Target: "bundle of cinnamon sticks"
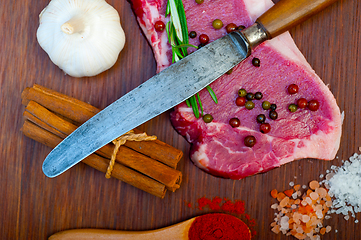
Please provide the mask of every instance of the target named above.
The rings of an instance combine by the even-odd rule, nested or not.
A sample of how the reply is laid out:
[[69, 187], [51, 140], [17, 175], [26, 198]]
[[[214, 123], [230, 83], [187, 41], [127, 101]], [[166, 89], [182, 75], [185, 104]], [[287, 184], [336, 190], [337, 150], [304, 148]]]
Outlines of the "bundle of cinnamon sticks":
[[[182, 178], [182, 173], [176, 169], [178, 163], [181, 159], [183, 155], [181, 151], [157, 139], [152, 141], [128, 141], [123, 145], [119, 149], [111, 176], [115, 178], [119, 179], [140, 189], [161, 198], [165, 196], [166, 190], [174, 191], [179, 188]], [[35, 84], [32, 88], [26, 88], [22, 94], [22, 102], [26, 107], [23, 115], [25, 119], [22, 131], [25, 135], [52, 148], [59, 144], [62, 140], [79, 126], [101, 110], [91, 105], [76, 99]], [[114, 147], [114, 143], [109, 143], [82, 161], [84, 163], [96, 169], [105, 173], [107, 170]], [[141, 131], [134, 129], [134, 133], [140, 133]]]

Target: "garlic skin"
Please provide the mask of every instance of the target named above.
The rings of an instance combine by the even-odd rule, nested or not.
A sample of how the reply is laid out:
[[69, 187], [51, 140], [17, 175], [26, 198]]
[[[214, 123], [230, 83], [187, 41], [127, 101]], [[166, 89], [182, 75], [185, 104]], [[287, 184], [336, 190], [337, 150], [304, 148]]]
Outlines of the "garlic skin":
[[94, 76], [112, 67], [116, 62], [120, 52], [123, 48], [125, 43], [125, 34], [120, 24], [120, 20], [118, 12], [104, 0], [51, 0], [48, 6], [40, 13], [39, 17], [40, 23], [37, 32], [37, 39], [40, 45], [49, 56], [52, 62], [58, 66], [66, 73], [74, 77]]

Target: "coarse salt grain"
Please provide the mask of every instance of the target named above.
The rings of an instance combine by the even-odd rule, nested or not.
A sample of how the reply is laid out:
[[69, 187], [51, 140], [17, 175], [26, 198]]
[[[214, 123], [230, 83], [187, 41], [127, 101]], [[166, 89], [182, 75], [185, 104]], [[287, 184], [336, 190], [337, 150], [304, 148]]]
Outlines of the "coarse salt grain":
[[361, 191], [359, 191], [361, 184], [361, 155], [355, 154], [345, 161], [342, 166], [338, 167], [333, 165], [331, 168], [332, 171], [326, 175], [326, 180], [323, 181], [328, 188], [330, 196], [334, 197], [331, 213], [337, 214], [341, 213], [348, 216], [343, 217], [347, 220], [349, 219], [349, 212], [353, 218], [356, 212], [357, 213], [361, 211]]

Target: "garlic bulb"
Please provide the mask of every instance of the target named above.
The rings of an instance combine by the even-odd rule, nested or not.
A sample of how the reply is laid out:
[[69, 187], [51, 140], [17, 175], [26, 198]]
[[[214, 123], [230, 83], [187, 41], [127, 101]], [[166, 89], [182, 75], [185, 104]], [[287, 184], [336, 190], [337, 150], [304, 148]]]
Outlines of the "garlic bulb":
[[49, 4], [40, 14], [40, 23], [37, 32], [37, 38], [40, 45], [48, 54], [52, 62], [58, 66], [66, 73], [73, 77], [94, 76], [108, 69], [114, 65], [125, 43], [125, 35], [120, 23], [120, 19], [117, 11], [104, 0], [52, 0]]

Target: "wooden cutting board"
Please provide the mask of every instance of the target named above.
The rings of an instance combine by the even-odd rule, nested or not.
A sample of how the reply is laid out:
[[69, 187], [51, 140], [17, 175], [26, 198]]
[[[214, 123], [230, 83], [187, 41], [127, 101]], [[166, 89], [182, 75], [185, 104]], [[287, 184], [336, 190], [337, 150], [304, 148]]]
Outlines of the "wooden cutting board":
[[[58, 177], [50, 179], [43, 174], [41, 168], [43, 161], [50, 149], [24, 136], [21, 132], [23, 107], [20, 96], [23, 89], [36, 83], [87, 102], [102, 109], [127, 92], [131, 90], [155, 74], [156, 66], [151, 49], [140, 30], [130, 6], [125, 0], [107, 1], [118, 10], [127, 38], [126, 45], [114, 67], [96, 77], [77, 79], [67, 76], [49, 60], [48, 56], [37, 43], [36, 34], [39, 13], [49, 2], [45, 0], [24, 0], [22, 1], [3, 1], [0, 8], [0, 162], [0, 208], [3, 212], [0, 216], [0, 239], [45, 239], [57, 231], [75, 228], [100, 228], [126, 230], [148, 230], [167, 226], [212, 211], [208, 209], [198, 210], [196, 202], [201, 197], [213, 198], [217, 196], [233, 200], [244, 200], [246, 207], [246, 211], [256, 222], [257, 239], [289, 239], [289, 237], [273, 234], [269, 226], [274, 216], [270, 206], [273, 202], [269, 193], [273, 188], [285, 190], [291, 181], [301, 184], [306, 184], [326, 171], [332, 164], [341, 165], [341, 160], [349, 158], [361, 145], [361, 80], [361, 66], [359, 57], [361, 53], [361, 17], [361, 0], [341, 0], [322, 13], [292, 30], [292, 34], [296, 43], [316, 72], [332, 90], [341, 109], [345, 114], [341, 144], [337, 159], [330, 162], [308, 159], [292, 162], [274, 170], [238, 181], [217, 178], [203, 172], [193, 165], [189, 159], [189, 144], [174, 131], [169, 121], [169, 111], [141, 126], [147, 133], [157, 135], [159, 139], [184, 151], [185, 156], [177, 168], [183, 172], [184, 178], [181, 188], [174, 193], [167, 193], [164, 199], [160, 199], [114, 179], [107, 180], [103, 174], [83, 164], [79, 164]], [[322, 239], [361, 239], [359, 224], [355, 224], [353, 220], [345, 221], [339, 214], [324, 222], [334, 229]]]

